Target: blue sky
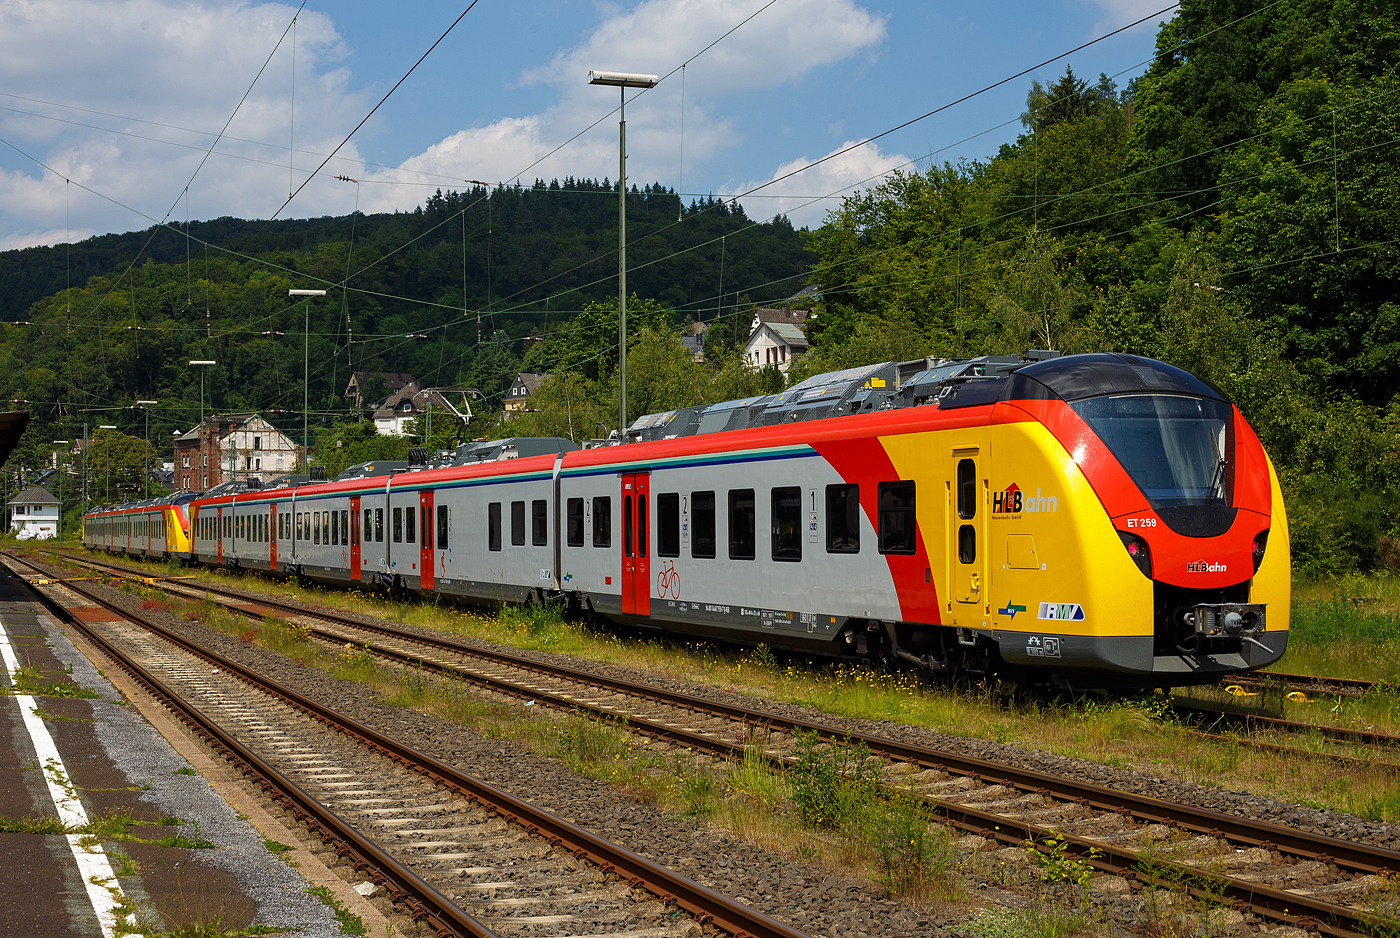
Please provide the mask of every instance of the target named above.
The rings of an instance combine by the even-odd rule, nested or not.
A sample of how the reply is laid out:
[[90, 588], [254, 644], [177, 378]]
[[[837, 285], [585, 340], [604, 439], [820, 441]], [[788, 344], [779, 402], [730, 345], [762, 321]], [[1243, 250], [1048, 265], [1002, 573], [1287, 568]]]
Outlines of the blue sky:
[[[282, 214], [284, 218], [338, 213], [412, 209], [438, 186], [576, 176], [616, 178], [618, 92], [585, 84], [589, 68], [666, 74], [738, 25], [738, 30], [696, 58], [680, 73], [628, 103], [629, 182], [657, 181], [695, 195], [740, 193], [1164, 8], [1169, 0], [994, 0], [977, 4], [838, 0], [685, 0], [480, 2]], [[268, 217], [462, 11], [468, 0], [391, 5], [367, 0], [309, 0], [296, 25], [294, 98], [291, 35], [274, 51], [296, 5], [155, 0], [0, 0], [0, 141], [0, 240], [3, 249], [146, 227], [152, 218]], [[1067, 62], [1085, 78], [1117, 74], [1120, 86], [1146, 67], [1160, 17], [781, 183], [744, 200], [752, 218], [785, 211], [800, 225], [816, 226], [840, 195], [902, 164], [985, 157], [1016, 135], [1029, 82], [1054, 80]], [[270, 53], [272, 57], [212, 156], [198, 164]], [[552, 155], [546, 155], [601, 118], [601, 123]], [[360, 179], [359, 187], [336, 181], [330, 173]]]

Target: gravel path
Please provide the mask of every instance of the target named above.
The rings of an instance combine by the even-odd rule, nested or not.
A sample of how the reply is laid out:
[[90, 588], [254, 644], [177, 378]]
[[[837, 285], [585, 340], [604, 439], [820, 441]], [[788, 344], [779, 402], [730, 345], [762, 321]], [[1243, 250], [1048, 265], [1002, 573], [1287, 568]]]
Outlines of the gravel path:
[[139, 601], [122, 592], [107, 590], [114, 603], [148, 617], [201, 647], [255, 669], [264, 675], [525, 800], [554, 813], [813, 936], [878, 935], [938, 935], [949, 920], [886, 898], [876, 889], [735, 840], [703, 822], [671, 816], [631, 800], [607, 784], [580, 777], [558, 763], [539, 757], [515, 741], [483, 738], [462, 727], [434, 716], [380, 702], [363, 685], [344, 681], [168, 613], [138, 609]]

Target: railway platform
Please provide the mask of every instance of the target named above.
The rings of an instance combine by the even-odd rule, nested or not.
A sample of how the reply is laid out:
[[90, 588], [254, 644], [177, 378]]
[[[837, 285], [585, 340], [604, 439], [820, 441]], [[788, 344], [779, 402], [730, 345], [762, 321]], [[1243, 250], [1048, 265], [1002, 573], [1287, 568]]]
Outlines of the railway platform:
[[[295, 932], [306, 938], [328, 938], [342, 933], [332, 909], [306, 890], [324, 886], [341, 905], [361, 917], [371, 934], [388, 934], [388, 921], [301, 843], [300, 837], [240, 785], [228, 768], [191, 739], [166, 712], [51, 616], [10, 568], [0, 569], [0, 935], [108, 938], [123, 929], [153, 935], [200, 923], [212, 934], [236, 933], [255, 924]], [[92, 622], [112, 615], [94, 606], [71, 610]]]

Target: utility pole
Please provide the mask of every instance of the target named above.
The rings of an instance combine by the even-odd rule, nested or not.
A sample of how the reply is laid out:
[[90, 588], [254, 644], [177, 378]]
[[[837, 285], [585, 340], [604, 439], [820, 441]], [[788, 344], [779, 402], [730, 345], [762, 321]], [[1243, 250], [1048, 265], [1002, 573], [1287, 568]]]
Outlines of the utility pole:
[[303, 439], [302, 443], [306, 468], [309, 471], [309, 298], [315, 296], [325, 297], [327, 290], [295, 289], [290, 289], [287, 295], [306, 297], [304, 304], [304, 396], [303, 419]]

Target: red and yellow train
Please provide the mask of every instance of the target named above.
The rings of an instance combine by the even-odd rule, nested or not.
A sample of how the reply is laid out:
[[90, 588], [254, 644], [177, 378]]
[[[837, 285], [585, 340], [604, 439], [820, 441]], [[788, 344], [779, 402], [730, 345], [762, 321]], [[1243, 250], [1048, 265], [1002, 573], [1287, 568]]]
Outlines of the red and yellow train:
[[1288, 633], [1290, 566], [1286, 518], [1276, 475], [1256, 435], [1222, 392], [1166, 362], [1118, 354], [884, 364], [811, 378], [778, 395], [641, 418], [622, 444], [579, 449], [566, 440], [521, 439], [470, 445], [428, 467], [364, 467], [336, 481], [215, 494], [189, 502], [189, 541], [130, 538], [117, 532], [152, 506], [109, 506], [89, 514], [85, 543], [110, 550], [174, 554], [194, 561], [481, 601], [561, 598], [599, 617], [680, 634], [710, 636], [825, 654], [905, 661], [935, 671], [958, 671], [1076, 687], [1158, 687], [1207, 682], [1270, 664], [1284, 654]]

